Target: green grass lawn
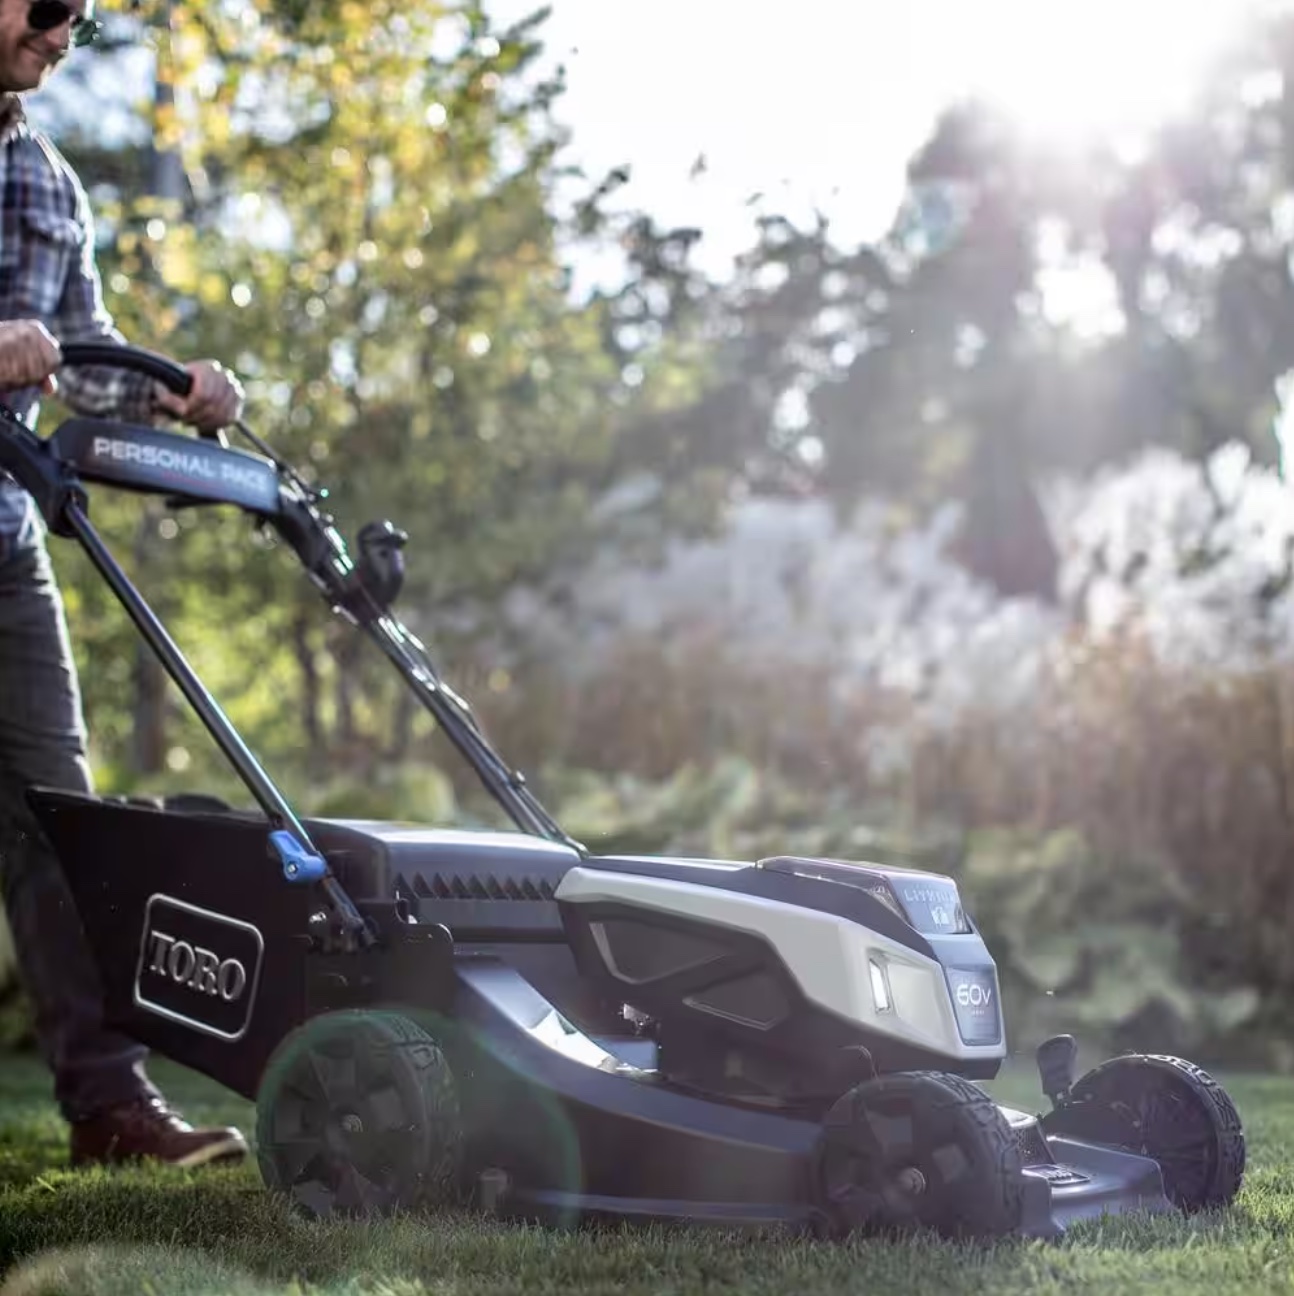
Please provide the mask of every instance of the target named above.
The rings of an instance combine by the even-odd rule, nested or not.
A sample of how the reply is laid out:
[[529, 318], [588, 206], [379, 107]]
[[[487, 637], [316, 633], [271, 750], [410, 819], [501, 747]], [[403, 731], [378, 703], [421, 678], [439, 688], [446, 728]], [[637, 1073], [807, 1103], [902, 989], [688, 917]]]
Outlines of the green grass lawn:
[[[514, 1293], [743, 1293], [796, 1296], [836, 1293], [970, 1293], [1151, 1292], [1227, 1294], [1294, 1290], [1294, 1083], [1270, 1077], [1224, 1077], [1250, 1132], [1250, 1171], [1240, 1202], [1225, 1215], [1208, 1218], [1123, 1219], [1083, 1225], [1056, 1243], [1005, 1243], [986, 1249], [923, 1241], [905, 1244], [861, 1240], [848, 1246], [645, 1227], [564, 1233], [444, 1217], [368, 1224], [316, 1224], [295, 1218], [264, 1194], [254, 1167], [181, 1173], [153, 1170], [76, 1173], [64, 1170], [65, 1138], [43, 1070], [29, 1057], [0, 1056], [0, 1296], [72, 1293], [85, 1296], [304, 1293], [471, 1296]], [[251, 1124], [251, 1107], [202, 1078], [159, 1061], [151, 1072], [190, 1117]], [[1035, 1084], [1017, 1075], [991, 1086], [998, 1099], [1033, 1109]]]

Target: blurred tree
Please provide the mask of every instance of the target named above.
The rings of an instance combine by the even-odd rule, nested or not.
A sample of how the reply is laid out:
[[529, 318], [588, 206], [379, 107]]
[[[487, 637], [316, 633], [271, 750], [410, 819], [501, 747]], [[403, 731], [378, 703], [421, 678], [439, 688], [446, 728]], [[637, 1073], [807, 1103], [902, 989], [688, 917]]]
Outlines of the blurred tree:
[[[601, 207], [619, 180], [592, 185], [556, 165], [562, 136], [550, 113], [562, 82], [533, 75], [543, 14], [496, 33], [479, 3], [251, 3], [222, 7], [159, 0], [136, 11], [137, 38], [153, 48], [160, 82], [177, 92], [140, 96], [153, 130], [108, 148], [89, 122], [65, 122], [62, 142], [98, 195], [107, 297], [131, 340], [180, 356], [217, 355], [247, 379], [251, 419], [284, 455], [329, 485], [339, 523], [348, 535], [370, 517], [389, 514], [410, 532], [407, 613], [452, 643], [456, 626], [471, 632], [509, 586], [586, 555], [601, 524], [593, 508], [616, 479], [618, 430], [646, 372], [676, 364], [665, 345], [639, 346], [629, 375], [621, 348], [609, 343], [608, 307], [571, 299], [567, 240], [620, 237]], [[132, 545], [135, 570], [164, 585], [166, 607], [206, 674], [263, 749], [318, 757], [326, 737], [354, 765], [403, 754], [413, 735], [429, 728], [384, 670], [372, 676], [355, 637], [322, 615], [314, 592], [288, 564], [247, 560], [247, 526], [238, 518], [140, 515], [137, 506], [107, 501], [97, 513], [113, 539]], [[133, 711], [122, 708], [122, 679], [109, 672], [86, 679], [105, 765], [127, 782], [196, 735], [188, 718], [161, 735], [149, 681], [137, 676]], [[64, 555], [83, 658], [116, 662], [129, 634], [75, 554]], [[669, 278], [663, 258], [676, 236], [651, 229], [642, 235], [634, 279]], [[182, 158], [184, 184], [157, 161]], [[127, 734], [154, 735], [128, 756]], [[560, 213], [576, 192], [574, 216]]]
[[1261, 461], [1274, 458], [1275, 381], [1291, 367], [1294, 284], [1289, 268], [1294, 228], [1294, 18], [1277, 10], [1222, 51], [1192, 110], [1134, 149], [1101, 139], [1063, 148], [973, 102], [950, 105], [908, 167], [908, 196], [889, 234], [873, 247], [849, 250], [835, 242], [825, 222], [804, 231], [767, 219], [737, 282], [711, 293], [712, 368], [693, 407], [671, 410], [663, 440], [683, 454], [726, 437], [725, 455], [760, 489], [822, 490], [846, 509], [863, 494], [881, 495], [921, 512], [952, 498], [966, 506], [958, 553], [969, 568], [1008, 595], [1054, 596], [1057, 561], [1038, 491], [1056, 471], [1086, 472], [1155, 443], [1203, 458], [1229, 439], [1243, 440]]
[[[644, 215], [612, 212], [623, 172], [593, 182], [562, 169], [552, 107], [563, 87], [535, 74], [543, 16], [495, 32], [481, 4], [255, 0], [227, 8], [149, 0], [114, 24], [120, 46], [104, 58], [161, 67], [173, 103], [144, 76], [135, 115], [104, 139], [103, 121], [70, 111], [60, 131], [100, 198], [108, 296], [131, 337], [178, 354], [218, 354], [249, 377], [254, 419], [284, 452], [330, 483], [344, 530], [385, 512], [412, 531], [407, 609], [453, 653], [518, 581], [543, 588], [614, 537], [650, 552], [673, 527], [705, 528], [736, 491], [822, 492], [845, 511], [864, 493], [889, 497], [901, 518], [956, 498], [967, 507], [959, 551], [968, 566], [1007, 594], [1053, 595], [1056, 562], [1037, 492], [1052, 472], [1089, 470], [1153, 442], [1203, 455], [1235, 435], [1270, 459], [1275, 378], [1287, 370], [1294, 301], [1288, 266], [1294, 232], [1290, 19], [1276, 16], [1222, 57], [1195, 110], [1132, 153], [1103, 144], [1059, 151], [974, 103], [950, 106], [909, 168], [908, 196], [889, 234], [873, 246], [842, 247], [825, 220], [800, 227], [769, 212], [730, 283], [711, 283], [691, 255], [704, 231], [662, 229]], [[284, 752], [338, 738], [361, 760], [403, 751], [413, 733], [393, 682], [371, 680], [284, 565], [245, 563], [246, 531], [236, 519], [145, 517], [110, 500], [100, 510], [146, 572], [164, 578], [174, 613], [213, 679], [233, 692], [256, 737]], [[569, 256], [573, 246], [619, 248], [625, 281], [583, 303], [572, 301]], [[129, 632], [68, 558], [95, 659], [115, 662]], [[115, 761], [141, 718], [120, 708], [124, 681], [106, 670], [88, 684]], [[161, 183], [157, 156], [182, 158], [184, 184]], [[151, 728], [146, 765], [175, 741]], [[299, 720], [282, 721], [284, 696], [299, 699]]]

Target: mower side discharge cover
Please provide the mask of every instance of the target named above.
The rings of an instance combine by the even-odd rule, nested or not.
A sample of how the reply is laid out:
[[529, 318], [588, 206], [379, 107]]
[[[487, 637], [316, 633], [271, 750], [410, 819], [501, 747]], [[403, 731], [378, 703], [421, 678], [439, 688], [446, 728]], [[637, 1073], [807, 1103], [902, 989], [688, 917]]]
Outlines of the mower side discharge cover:
[[300, 955], [310, 907], [309, 894], [276, 876], [267, 848], [267, 826], [253, 819], [195, 820], [138, 806], [59, 792], [36, 792], [30, 798], [42, 827], [58, 852], [104, 984], [108, 1017], [113, 1025], [162, 1054], [212, 1076], [244, 1096], [253, 1094], [266, 1060], [282, 1035], [305, 1014], [305, 963]]

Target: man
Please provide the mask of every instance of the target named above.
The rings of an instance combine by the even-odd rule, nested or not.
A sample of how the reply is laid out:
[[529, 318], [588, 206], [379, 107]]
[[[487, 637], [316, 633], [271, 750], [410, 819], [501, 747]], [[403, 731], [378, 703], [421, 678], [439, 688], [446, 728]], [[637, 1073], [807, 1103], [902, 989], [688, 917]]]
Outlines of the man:
[[[35, 1007], [37, 1037], [54, 1077], [56, 1098], [71, 1127], [71, 1161], [79, 1165], [149, 1158], [189, 1166], [246, 1156], [246, 1142], [235, 1129], [194, 1129], [167, 1105], [144, 1073], [145, 1049], [106, 1027], [98, 978], [63, 874], [26, 805], [25, 790], [34, 783], [90, 791], [80, 694], [61, 603], [45, 544], [45, 529], [31, 499], [6, 475], [0, 474], [0, 884], [23, 980]], [[187, 399], [163, 392], [144, 376], [106, 367], [62, 369], [60, 341], [123, 340], [103, 305], [86, 192], [56, 148], [26, 124], [19, 96], [42, 85], [73, 44], [85, 44], [97, 29], [82, 0], [0, 0], [0, 401], [33, 424], [41, 393], [55, 392], [76, 411], [148, 422], [159, 412], [206, 431], [222, 427], [240, 414], [242, 393], [237, 381], [211, 360], [188, 364], [194, 385]]]

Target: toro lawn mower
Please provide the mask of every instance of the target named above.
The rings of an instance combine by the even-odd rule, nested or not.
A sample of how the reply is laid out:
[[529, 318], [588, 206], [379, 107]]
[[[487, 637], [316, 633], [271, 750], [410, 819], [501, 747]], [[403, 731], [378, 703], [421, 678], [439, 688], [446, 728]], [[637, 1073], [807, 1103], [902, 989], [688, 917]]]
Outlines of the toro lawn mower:
[[[76, 416], [43, 440], [12, 417], [0, 429], [0, 464], [34, 495], [51, 533], [78, 541], [255, 799], [250, 811], [199, 794], [151, 801], [33, 789], [30, 800], [63, 863], [105, 984], [112, 1021], [143, 1043], [257, 1103], [256, 1151], [265, 1183], [317, 1217], [455, 1206], [544, 1222], [609, 1217], [793, 1226], [827, 1236], [928, 1226], [947, 1236], [1055, 1236], [1073, 1221], [1107, 1212], [1199, 1210], [1230, 1204], [1244, 1176], [1245, 1140], [1233, 1102], [1207, 1074], [1179, 1058], [1118, 1056], [1075, 1080], [1075, 1041], [1060, 1035], [1037, 1050], [1042, 1090], [1051, 1105], [1040, 1117], [998, 1106], [976, 1082], [994, 1078], [1007, 1052], [995, 965], [950, 878], [919, 871], [797, 856], [745, 861], [598, 856], [566, 835], [490, 745], [467, 704], [442, 681], [421, 645], [391, 611], [401, 589], [405, 535], [386, 521], [362, 527], [352, 554], [316, 490], [241, 422], [251, 450], [144, 426]], [[85, 483], [241, 509], [278, 534], [333, 609], [378, 645], [510, 818], [516, 831], [471, 831], [296, 816], [90, 524]], [[183, 393], [190, 379], [173, 361], [135, 347], [68, 345], [65, 363], [132, 367]]]

